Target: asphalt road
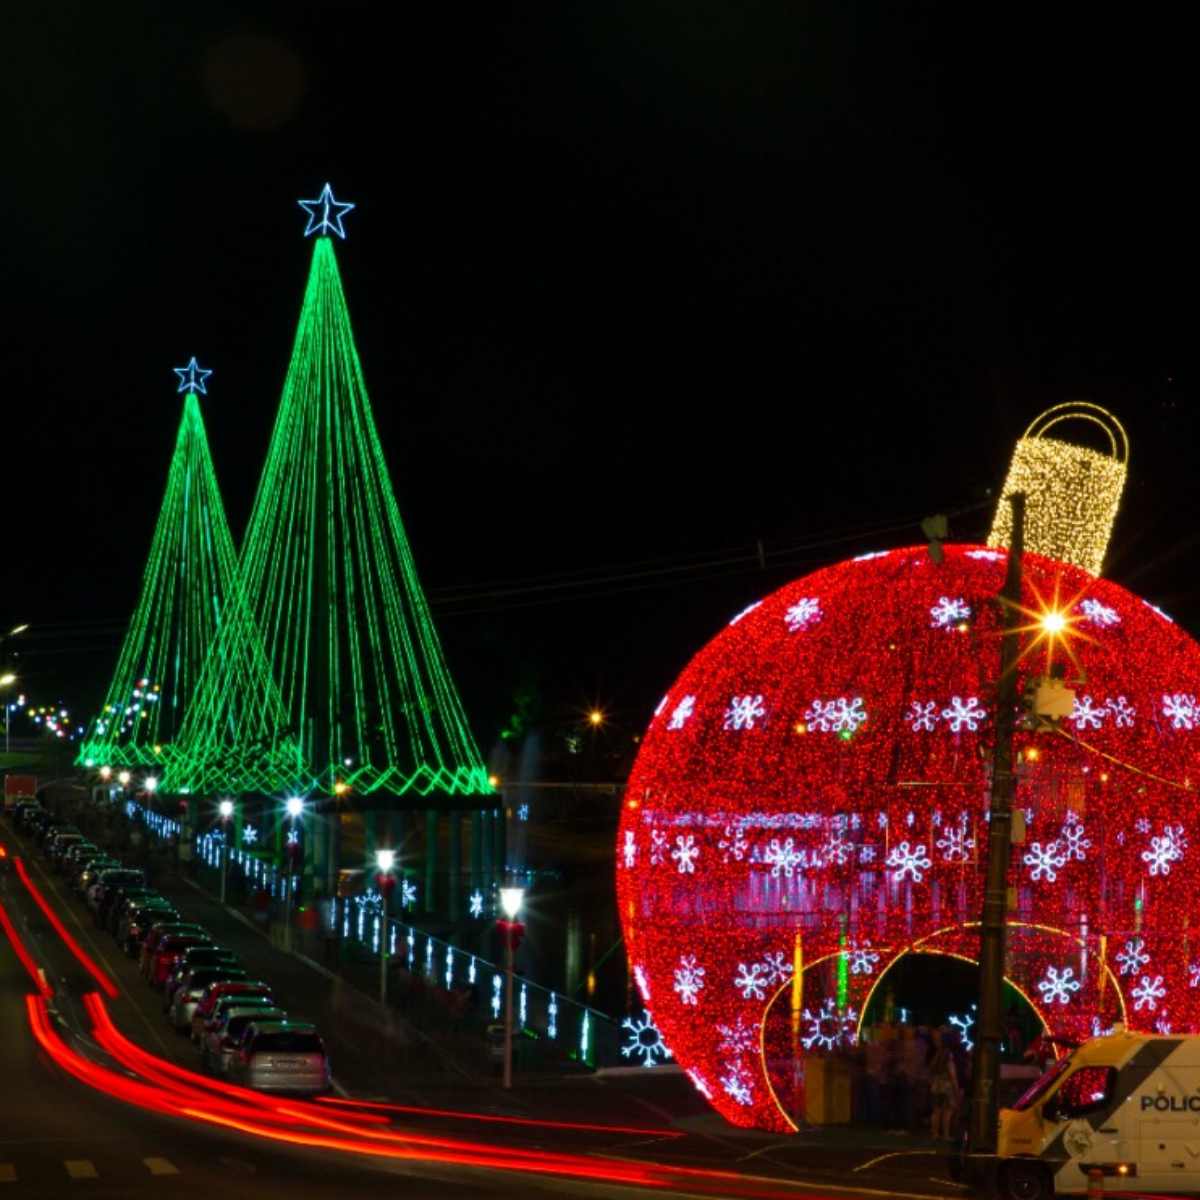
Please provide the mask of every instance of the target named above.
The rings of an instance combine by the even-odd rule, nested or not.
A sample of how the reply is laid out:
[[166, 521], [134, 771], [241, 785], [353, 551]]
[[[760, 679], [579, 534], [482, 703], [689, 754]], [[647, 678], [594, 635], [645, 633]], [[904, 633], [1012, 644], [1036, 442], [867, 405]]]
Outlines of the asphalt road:
[[[935, 1179], [936, 1163], [918, 1158], [890, 1161], [857, 1178], [851, 1169], [865, 1157], [856, 1151], [830, 1156], [798, 1139], [735, 1143], [701, 1133], [676, 1141], [477, 1126], [464, 1129], [461, 1122], [423, 1124], [419, 1131], [501, 1146], [577, 1153], [594, 1157], [598, 1176], [608, 1163], [635, 1161], [745, 1172], [744, 1181], [728, 1187], [709, 1181], [693, 1188], [688, 1182], [651, 1190], [606, 1182], [456, 1165], [400, 1163], [331, 1151], [283, 1146], [263, 1139], [148, 1112], [99, 1092], [65, 1074], [36, 1044], [30, 1031], [24, 999], [32, 990], [29, 977], [7, 941], [0, 933], [0, 1077], [3, 1081], [0, 1105], [0, 1196], [165, 1196], [290, 1197], [346, 1197], [366, 1187], [408, 1197], [494, 1197], [520, 1195], [627, 1197], [634, 1195], [751, 1195], [794, 1198], [879, 1196], [883, 1191], [899, 1196], [953, 1195]], [[91, 1044], [79, 997], [96, 986], [31, 899], [13, 871], [0, 870], [0, 898], [27, 946], [53, 982], [63, 1035], [86, 1055], [111, 1063]], [[146, 997], [135, 991], [139, 983], [104, 935], [91, 932], [74, 902], [54, 890], [54, 880], [41, 869], [40, 856], [0, 826], [0, 841], [25, 857], [32, 874], [64, 921], [94, 956], [102, 955], [125, 993], [112, 1007], [135, 1004], [143, 1034], [128, 1030], [148, 1050], [163, 1057], [172, 1039], [163, 1021], [161, 1032], [146, 1015]]]

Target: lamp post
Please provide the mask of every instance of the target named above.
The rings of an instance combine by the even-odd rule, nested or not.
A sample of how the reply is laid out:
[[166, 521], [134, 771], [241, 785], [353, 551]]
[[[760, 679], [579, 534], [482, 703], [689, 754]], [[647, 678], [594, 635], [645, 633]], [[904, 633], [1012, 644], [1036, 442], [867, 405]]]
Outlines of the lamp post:
[[380, 1004], [386, 1009], [387, 999], [387, 973], [389, 938], [389, 921], [390, 897], [395, 881], [392, 871], [395, 865], [395, 851], [385, 848], [376, 851], [376, 862], [379, 872], [378, 880], [381, 896], [382, 917], [380, 943]]
[[221, 865], [220, 900], [223, 905], [226, 901], [227, 887], [227, 874], [229, 847], [228, 842], [228, 822], [234, 811], [234, 805], [232, 799], [222, 799], [219, 804], [218, 808], [222, 824]]
[[503, 1087], [511, 1090], [512, 1082], [513, 994], [514, 986], [514, 954], [525, 927], [516, 919], [523, 903], [524, 889], [519, 887], [500, 888], [500, 901], [507, 920], [497, 922], [505, 937], [506, 988], [505, 993], [505, 1033]]
[[[5, 700], [5, 753], [8, 753], [10, 749], [10, 737], [11, 703]], [[0, 677], [0, 687], [5, 688], [11, 687], [17, 681], [17, 677], [13, 672], [8, 672]]]
[[292, 912], [295, 888], [294, 877], [294, 849], [298, 844], [298, 836], [297, 823], [302, 817], [305, 805], [303, 799], [293, 795], [286, 800], [285, 809], [291, 823], [286, 850], [287, 861], [285, 903], [285, 948], [290, 952], [292, 945]]

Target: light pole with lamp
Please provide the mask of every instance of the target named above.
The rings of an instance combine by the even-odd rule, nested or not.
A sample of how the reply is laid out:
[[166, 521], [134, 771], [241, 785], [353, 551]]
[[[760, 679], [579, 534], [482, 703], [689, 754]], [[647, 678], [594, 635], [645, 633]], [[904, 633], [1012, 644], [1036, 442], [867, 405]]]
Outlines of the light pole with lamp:
[[285, 853], [287, 861], [285, 903], [285, 947], [289, 952], [292, 947], [292, 912], [295, 888], [294, 875], [294, 858], [298, 845], [299, 833], [296, 825], [302, 818], [305, 806], [303, 799], [293, 795], [286, 800], [285, 809], [291, 823]]
[[220, 902], [225, 905], [227, 892], [227, 873], [229, 852], [228, 839], [228, 822], [234, 811], [234, 805], [231, 799], [226, 798], [220, 801], [218, 807], [222, 825], [221, 864]]
[[395, 865], [395, 851], [385, 848], [376, 851], [376, 863], [379, 873], [377, 881], [380, 887], [382, 916], [380, 942], [380, 1003], [386, 1010], [387, 1000], [387, 976], [389, 941], [390, 896], [395, 882], [392, 872]]
[[[5, 753], [9, 753], [10, 745], [11, 703], [6, 699], [5, 704]], [[17, 681], [16, 673], [8, 672], [0, 676], [0, 688], [9, 688]]]
[[505, 1030], [503, 1084], [504, 1089], [511, 1089], [512, 1081], [513, 1000], [514, 980], [514, 954], [524, 932], [524, 925], [516, 919], [523, 903], [524, 889], [519, 887], [500, 888], [500, 902], [507, 919], [496, 922], [505, 938], [506, 987], [505, 994]]

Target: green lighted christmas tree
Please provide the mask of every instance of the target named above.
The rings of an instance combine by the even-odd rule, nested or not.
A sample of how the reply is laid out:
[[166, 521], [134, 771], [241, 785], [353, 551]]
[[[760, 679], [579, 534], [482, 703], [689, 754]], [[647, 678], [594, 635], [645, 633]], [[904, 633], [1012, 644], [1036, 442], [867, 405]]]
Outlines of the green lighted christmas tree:
[[302, 202], [316, 238], [301, 316], [280, 406], [240, 561], [241, 595], [215, 644], [166, 785], [171, 791], [211, 792], [356, 791], [421, 796], [480, 796], [490, 793], [487, 775], [446, 663], [415, 568], [371, 412], [330, 234], [342, 236], [341, 218], [353, 206], [336, 202], [328, 185], [317, 200]]
[[130, 768], [161, 765], [177, 737], [228, 596], [235, 586], [237, 559], [209, 452], [198, 396], [206, 393], [206, 380], [212, 372], [199, 367], [194, 357], [186, 368], [175, 368], [184, 398], [183, 412], [138, 601], [101, 711], [90, 723], [79, 755], [78, 764]]

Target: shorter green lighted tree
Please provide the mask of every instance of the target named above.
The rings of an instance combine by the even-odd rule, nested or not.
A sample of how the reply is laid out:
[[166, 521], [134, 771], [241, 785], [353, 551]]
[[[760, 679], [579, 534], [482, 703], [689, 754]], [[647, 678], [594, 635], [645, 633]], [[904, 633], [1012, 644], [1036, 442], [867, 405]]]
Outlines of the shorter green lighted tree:
[[163, 498], [143, 576], [139, 599], [126, 633], [115, 670], [102, 707], [89, 724], [77, 761], [81, 765], [141, 767], [161, 765], [177, 738], [228, 596], [235, 586], [237, 558], [211, 460], [198, 396], [206, 393], [206, 381], [212, 372], [199, 367], [194, 356], [187, 367], [175, 369], [185, 402]]

